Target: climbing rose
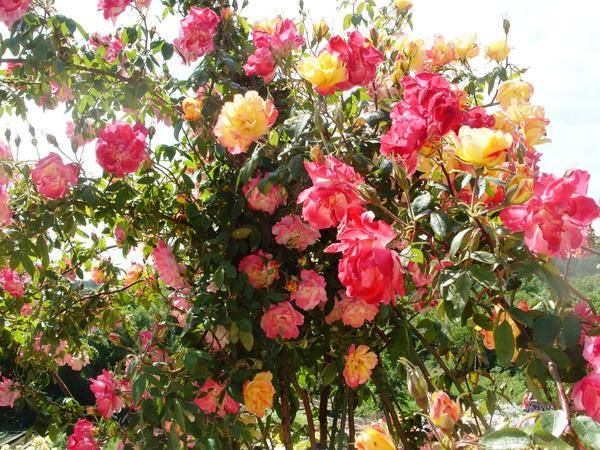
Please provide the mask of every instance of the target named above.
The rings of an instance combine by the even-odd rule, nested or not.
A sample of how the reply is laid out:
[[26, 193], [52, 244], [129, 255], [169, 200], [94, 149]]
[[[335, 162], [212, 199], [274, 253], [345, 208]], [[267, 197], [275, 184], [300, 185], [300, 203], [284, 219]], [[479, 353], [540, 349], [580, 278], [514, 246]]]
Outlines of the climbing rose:
[[103, 369], [101, 374], [94, 378], [89, 379], [91, 382], [90, 387], [96, 399], [97, 409], [101, 416], [107, 419], [114, 413], [120, 412], [125, 405], [124, 401], [120, 395], [120, 391], [124, 389], [124, 383], [117, 381], [112, 373], [104, 369]]
[[451, 399], [444, 391], [436, 391], [431, 395], [429, 403], [429, 416], [432, 423], [444, 431], [449, 433], [453, 429], [455, 424], [460, 418], [462, 414], [459, 404]]
[[338, 320], [342, 320], [343, 324], [355, 328], [359, 328], [365, 324], [363, 323], [373, 321], [379, 312], [379, 305], [368, 303], [358, 298], [353, 298], [342, 294], [342, 299], [336, 302], [332, 311], [325, 319], [328, 324], [330, 324]]
[[572, 394], [575, 410], [580, 411], [584, 411], [586, 415], [600, 423], [600, 373], [591, 373], [575, 384], [573, 388]]
[[10, 379], [0, 374], [0, 407], [14, 407], [14, 401], [18, 399], [21, 395], [14, 382]]
[[316, 92], [322, 95], [326, 95], [334, 93], [340, 84], [347, 82], [348, 78], [348, 73], [342, 61], [338, 55], [325, 50], [315, 57], [306, 57], [301, 60], [297, 68], [298, 73], [306, 80], [313, 85]]
[[344, 217], [348, 209], [354, 207], [361, 207], [362, 201], [357, 188], [363, 181], [362, 175], [356, 173], [352, 167], [329, 155], [324, 163], [312, 162], [305, 163], [305, 167], [311, 179], [313, 186], [302, 191], [298, 196], [297, 202], [303, 204], [302, 211], [304, 219], [312, 226], [317, 229], [322, 229], [337, 226]]
[[9, 268], [3, 268], [0, 272], [0, 283], [2, 286], [2, 288], [12, 296], [18, 298], [23, 296], [25, 289], [25, 282], [27, 278], [26, 276], [20, 277], [17, 271]]
[[[276, 184], [268, 184], [264, 188], [264, 193], [259, 189], [258, 185], [264, 178], [259, 174], [252, 179], [244, 186], [242, 191], [246, 198], [249, 206], [252, 210], [265, 212], [271, 215], [275, 213], [276, 209], [287, 200], [287, 191], [283, 186]], [[269, 174], [265, 174], [266, 178]]]
[[304, 322], [304, 318], [302, 314], [295, 310], [290, 302], [286, 301], [271, 306], [263, 315], [261, 322], [261, 327], [268, 338], [273, 339], [279, 336], [283, 339], [293, 339], [298, 337], [299, 333], [299, 328]]
[[249, 55], [247, 62], [243, 67], [247, 76], [256, 75], [262, 78], [265, 83], [270, 83], [275, 76], [276, 71], [275, 60], [270, 50], [265, 47], [257, 48], [253, 55]]
[[324, 51], [338, 56], [346, 70], [348, 74], [348, 79], [338, 84], [334, 87], [339, 90], [345, 90], [357, 86], [365, 86], [373, 81], [378, 66], [383, 60], [383, 56], [358, 30], [348, 33], [346, 42], [341, 36], [335, 36], [330, 39], [327, 46]]
[[67, 450], [99, 450], [100, 447], [94, 437], [94, 427], [93, 423], [85, 419], [79, 419], [75, 425], [72, 434], [68, 436], [67, 446]]
[[50, 199], [59, 199], [65, 197], [69, 191], [69, 185], [77, 185], [79, 168], [75, 163], [64, 164], [61, 158], [58, 154], [52, 152], [44, 158], [38, 161], [31, 173], [31, 178], [39, 193]]
[[365, 427], [357, 438], [356, 445], [357, 450], [396, 450], [396, 447], [385, 424], [375, 423]]
[[324, 250], [328, 253], [342, 252], [342, 257], [338, 264], [338, 278], [346, 288], [346, 294], [351, 297], [356, 297], [373, 304], [395, 302], [396, 295], [404, 295], [403, 278], [403, 273], [399, 254], [387, 246], [397, 235], [387, 223], [374, 219], [374, 213], [357, 210], [352, 210], [338, 228], [338, 242], [331, 245]]
[[154, 262], [154, 266], [161, 280], [168, 286], [175, 289], [179, 289], [187, 287], [187, 281], [182, 277], [183, 266], [177, 263], [171, 247], [166, 244], [163, 240], [159, 240], [157, 246], [152, 251], [152, 257]]
[[191, 7], [188, 12], [188, 15], [181, 20], [181, 28], [178, 37], [175, 39], [174, 44], [182, 55], [185, 62], [189, 64], [204, 55], [211, 53], [214, 49], [214, 38], [217, 32], [217, 27], [221, 19], [211, 8]]
[[13, 221], [12, 222], [13, 213], [11, 209], [10, 209], [8, 193], [4, 185], [0, 184], [0, 227], [3, 227], [11, 225]]
[[185, 292], [174, 292], [171, 296], [171, 301], [173, 309], [171, 312], [171, 316], [172, 316], [177, 320], [179, 327], [184, 328], [186, 327], [188, 314], [193, 305], [189, 302], [185, 295], [184, 296]]
[[324, 277], [313, 270], [302, 270], [300, 275], [301, 279], [295, 291], [291, 293], [290, 299], [300, 308], [306, 311], [313, 309], [319, 305], [327, 302], [327, 296], [325, 288], [326, 284]]
[[235, 414], [239, 409], [239, 404], [226, 392], [220, 405], [219, 404], [222, 393], [226, 386], [208, 378], [198, 392], [198, 396], [194, 399], [194, 403], [204, 412], [207, 414], [212, 414], [217, 413], [221, 417], [225, 416], [226, 413]]
[[98, 10], [103, 11], [103, 15], [105, 20], [111, 19], [114, 22], [119, 15], [128, 7], [132, 0], [98, 0]]
[[[4, 161], [8, 161], [12, 160], [12, 155], [10, 147], [2, 141], [0, 141], [0, 162]], [[8, 184], [10, 180], [9, 174], [5, 171], [3, 167], [0, 166], [0, 186]]]
[[251, 144], [267, 133], [279, 114], [270, 100], [263, 100], [256, 91], [249, 91], [244, 95], [236, 94], [233, 100], [224, 104], [217, 119], [214, 132], [220, 143], [232, 154], [246, 153]]
[[300, 35], [293, 21], [289, 19], [283, 19], [277, 18], [275, 22], [266, 27], [257, 26], [252, 33], [253, 41], [257, 48], [270, 48], [274, 53], [279, 54], [300, 48], [305, 42], [304, 38]]
[[471, 128], [468, 126], [462, 126], [459, 131], [456, 141], [456, 156], [465, 163], [478, 167], [494, 168], [505, 162], [507, 157], [508, 151], [512, 144], [513, 140], [511, 135], [500, 131], [496, 131], [486, 128]]
[[243, 393], [244, 405], [249, 412], [255, 414], [260, 417], [263, 417], [266, 413], [266, 409], [271, 409], [273, 406], [273, 397], [275, 393], [275, 390], [272, 384], [272, 373], [268, 371], [257, 373], [252, 380], [246, 380], [243, 385]]
[[497, 96], [497, 100], [503, 110], [508, 110], [510, 106], [514, 104], [519, 105], [525, 103], [529, 103], [533, 94], [533, 87], [530, 83], [520, 80], [510, 80], [501, 84], [498, 90]]
[[562, 179], [550, 174], [541, 174], [534, 183], [534, 191], [532, 196], [526, 203], [508, 208], [502, 211], [500, 216], [506, 227], [513, 232], [524, 232], [525, 244], [535, 254], [565, 258], [577, 251], [583, 244], [589, 232], [589, 225], [600, 215], [600, 210], [595, 200], [586, 195], [589, 181], [589, 174], [581, 169], [568, 172]]
[[30, 6], [31, 0], [0, 0], [0, 21], [4, 23], [7, 27], [11, 28], [13, 23], [22, 18], [22, 16], [26, 13]]
[[95, 33], [90, 36], [89, 42], [92, 48], [96, 51], [100, 48], [104, 48], [104, 53], [103, 57], [108, 63], [112, 63], [116, 61], [123, 49], [123, 43], [121, 39], [117, 36], [105, 35], [100, 35], [99, 33]]
[[350, 388], [355, 388], [367, 382], [371, 377], [372, 371], [378, 363], [378, 358], [376, 354], [370, 351], [369, 347], [365, 345], [359, 345], [357, 348], [353, 343], [349, 349], [348, 354], [344, 357], [346, 362], [343, 372], [343, 376], [346, 383]]
[[134, 126], [124, 122], [116, 121], [107, 126], [99, 132], [98, 139], [96, 145], [96, 160], [104, 170], [118, 177], [122, 177], [127, 174], [136, 172], [147, 157], [146, 148], [147, 129], [139, 123]]
[[585, 336], [583, 356], [593, 368], [595, 372], [600, 373], [600, 336]]
[[274, 260], [272, 255], [259, 250], [259, 251], [253, 254], [245, 256], [240, 262], [238, 268], [239, 271], [245, 273], [248, 277], [249, 282], [255, 289], [264, 288], [268, 288], [275, 280], [279, 279], [278, 271], [279, 267], [278, 263]]
[[303, 251], [309, 246], [315, 243], [320, 237], [319, 231], [302, 221], [300, 217], [296, 215], [286, 215], [276, 224], [272, 228], [272, 232], [275, 237], [276, 242], [289, 248]]

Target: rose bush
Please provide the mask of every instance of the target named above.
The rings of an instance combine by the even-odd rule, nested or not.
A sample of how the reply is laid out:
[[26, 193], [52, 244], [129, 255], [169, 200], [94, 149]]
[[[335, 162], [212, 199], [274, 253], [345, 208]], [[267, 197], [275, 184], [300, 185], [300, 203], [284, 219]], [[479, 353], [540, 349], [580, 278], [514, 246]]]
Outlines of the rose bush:
[[[589, 174], [580, 169], [557, 175], [540, 173], [538, 163], [548, 123], [521, 68], [509, 61], [509, 22], [504, 22], [505, 37], [481, 50], [475, 37], [419, 39], [412, 34], [411, 2], [340, 1], [350, 11], [340, 24], [316, 23], [311, 32], [304, 10], [299, 21], [278, 17], [250, 24], [237, 0], [101, 0], [89, 13], [118, 24], [114, 34], [90, 34], [49, 1], [0, 0], [0, 20], [7, 25], [0, 42], [0, 114], [26, 120], [30, 107], [65, 108], [70, 150], [49, 133], [43, 145], [34, 126], [30, 141], [46, 149], [35, 162], [13, 157], [24, 140], [7, 129], [0, 157], [0, 408], [32, 413], [35, 427], [65, 449], [235, 449], [303, 445], [311, 449], [474, 448], [594, 448], [600, 437], [598, 391], [600, 315], [557, 268], [553, 258], [569, 259], [593, 250], [590, 226], [600, 213], [598, 202], [587, 194]], [[502, 369], [522, 374], [532, 395], [557, 409], [534, 417], [536, 425], [493, 430], [492, 417], [501, 413], [507, 389], [493, 377]], [[552, 296], [523, 301], [522, 285], [534, 278], [546, 284]], [[171, 15], [180, 24], [173, 42], [164, 39], [153, 22]], [[370, 404], [381, 421], [357, 430], [356, 410]], [[460, 345], [448, 337], [454, 326], [464, 331]]]

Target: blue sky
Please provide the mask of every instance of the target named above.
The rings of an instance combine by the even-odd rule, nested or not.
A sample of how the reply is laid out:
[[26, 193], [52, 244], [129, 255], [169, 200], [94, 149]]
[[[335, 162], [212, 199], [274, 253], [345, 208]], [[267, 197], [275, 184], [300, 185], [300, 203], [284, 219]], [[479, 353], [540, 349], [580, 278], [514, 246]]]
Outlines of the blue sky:
[[[578, 167], [588, 170], [592, 175], [590, 194], [595, 198], [600, 198], [600, 160], [596, 147], [596, 132], [600, 130], [600, 33], [600, 7], [595, 1], [577, 0], [569, 3], [562, 0], [415, 0], [414, 13], [415, 35], [426, 39], [437, 33], [451, 38], [466, 32], [476, 32], [482, 44], [502, 36], [501, 19], [506, 16], [512, 21], [510, 44], [512, 49], [511, 61], [530, 68], [524, 78], [535, 86], [534, 103], [545, 107], [547, 116], [551, 121], [548, 133], [553, 142], [539, 147], [543, 154], [541, 165], [543, 170], [559, 174], [570, 168]], [[86, 0], [78, 2], [71, 0], [56, 0], [57, 9], [79, 21], [89, 31], [109, 32], [113, 25], [103, 20], [96, 10], [96, 0]], [[245, 14], [255, 19], [277, 15], [296, 16], [297, 0], [282, 0], [274, 5], [272, 0], [251, 0]], [[45, 156], [50, 150], [42, 138], [37, 149], [32, 144], [24, 124], [7, 117], [0, 117], [0, 134], [8, 127], [21, 134], [23, 142], [19, 157], [26, 159], [36, 159], [38, 155]], [[63, 110], [45, 112], [33, 109], [32, 122], [58, 137], [60, 142], [69, 147], [63, 136], [66, 118]], [[314, 21], [323, 18], [330, 23], [339, 25], [342, 19], [336, 12], [336, 0], [304, 0], [306, 8]], [[159, 27], [161, 33], [167, 40], [175, 38], [178, 28], [177, 19], [173, 18]], [[96, 172], [92, 147], [88, 146], [84, 151], [85, 170]], [[127, 24], [132, 18], [124, 15], [118, 19], [117, 25]]]

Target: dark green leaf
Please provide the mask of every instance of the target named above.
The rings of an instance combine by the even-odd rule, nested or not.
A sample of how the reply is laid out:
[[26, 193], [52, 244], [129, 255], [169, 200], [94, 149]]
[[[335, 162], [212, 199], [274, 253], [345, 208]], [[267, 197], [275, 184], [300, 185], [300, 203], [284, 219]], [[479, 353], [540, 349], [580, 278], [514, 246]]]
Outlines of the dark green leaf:
[[494, 327], [494, 335], [495, 347], [499, 363], [504, 366], [510, 364], [514, 354], [514, 338], [512, 328], [506, 319], [504, 321]]
[[596, 450], [600, 449], [600, 424], [599, 424], [589, 417], [585, 416], [579, 416], [572, 419], [572, 426], [578, 438], [584, 445], [587, 450]]

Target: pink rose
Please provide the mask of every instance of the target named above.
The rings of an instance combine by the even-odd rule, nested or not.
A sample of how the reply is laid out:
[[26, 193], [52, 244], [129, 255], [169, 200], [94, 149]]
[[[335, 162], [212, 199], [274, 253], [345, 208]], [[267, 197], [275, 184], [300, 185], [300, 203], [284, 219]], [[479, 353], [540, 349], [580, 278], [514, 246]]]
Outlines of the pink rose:
[[67, 85], [60, 85], [54, 81], [50, 81], [50, 91], [56, 98], [58, 102], [63, 102], [75, 99], [74, 98], [74, 94], [72, 89]]
[[8, 28], [11, 28], [13, 23], [21, 19], [30, 7], [31, 0], [0, 0], [0, 21], [4, 23]]
[[239, 404], [226, 392], [220, 405], [219, 404], [222, 394], [222, 393], [226, 386], [208, 378], [199, 390], [198, 395], [194, 400], [194, 402], [201, 410], [207, 414], [211, 414], [218, 413], [218, 417], [223, 417], [227, 413], [234, 414], [238, 412], [239, 408]]
[[[0, 140], [0, 162], [4, 161], [8, 161], [12, 160], [12, 155], [10, 147], [4, 142]], [[0, 165], [0, 185], [6, 185], [10, 182], [10, 178], [8, 173]]]
[[118, 177], [122, 177], [127, 174], [136, 172], [147, 158], [146, 147], [147, 130], [144, 126], [138, 123], [134, 127], [127, 123], [116, 121], [107, 126], [99, 132], [98, 139], [96, 145], [96, 160], [104, 170]]
[[364, 325], [365, 322], [373, 322], [379, 311], [379, 305], [368, 303], [360, 299], [349, 297], [343, 294], [340, 302], [336, 301], [334, 308], [331, 312], [325, 319], [326, 323], [330, 324], [338, 320], [342, 320], [343, 324], [355, 328], [359, 328]]
[[583, 356], [590, 364], [593, 368], [595, 372], [600, 373], [600, 336], [588, 336], [585, 338], [584, 345]]
[[182, 328], [186, 327], [189, 310], [192, 308], [192, 305], [183, 293], [177, 292], [172, 294], [171, 298], [173, 309], [171, 315], [178, 321], [178, 325]]
[[217, 27], [221, 19], [214, 11], [209, 8], [191, 7], [187, 16], [181, 20], [181, 29], [179, 33], [179, 37], [175, 39], [174, 44], [182, 55], [185, 62], [189, 64], [202, 56], [212, 52], [214, 49], [214, 38], [217, 32]]
[[279, 336], [283, 339], [296, 339], [299, 335], [299, 328], [304, 322], [304, 318], [302, 314], [295, 310], [290, 301], [273, 304], [264, 314], [261, 320], [261, 327], [268, 338], [273, 339]]
[[152, 251], [152, 257], [154, 262], [154, 266], [161, 280], [168, 286], [175, 289], [179, 289], [187, 287], [188, 285], [187, 281], [182, 277], [183, 265], [178, 264], [172, 251], [171, 247], [166, 244], [163, 240], [159, 240], [157, 246]]
[[3, 268], [0, 272], [0, 283], [2, 286], [2, 288], [12, 296], [17, 298], [22, 297], [25, 291], [25, 283], [29, 277], [26, 276], [20, 277], [17, 271], [9, 268]]
[[92, 141], [94, 139], [87, 137], [93, 133], [91, 122], [87, 122], [85, 131], [86, 135], [82, 132], [77, 132], [76, 126], [73, 121], [68, 121], [66, 127], [66, 136], [70, 139], [71, 143], [75, 148], [79, 148]]
[[52, 152], [44, 158], [38, 161], [31, 173], [31, 178], [39, 193], [50, 199], [60, 199], [66, 196], [69, 191], [69, 185], [77, 185], [79, 168], [75, 163], [64, 164], [61, 158], [58, 154]]
[[463, 121], [463, 125], [467, 125], [471, 128], [488, 128], [493, 129], [495, 124], [495, 116], [488, 114], [484, 108], [480, 107], [472, 107], [465, 115]]
[[4, 185], [0, 184], [0, 227], [3, 227], [11, 225], [13, 221], [12, 222], [13, 213], [10, 207], [8, 193]]
[[278, 271], [279, 267], [278, 263], [274, 260], [272, 255], [259, 250], [257, 253], [246, 256], [241, 260], [238, 266], [238, 270], [246, 274], [249, 282], [255, 289], [264, 288], [268, 288], [275, 280], [279, 279]]
[[73, 433], [68, 437], [67, 446], [67, 450], [100, 450], [100, 446], [94, 437], [94, 424], [86, 419], [79, 419], [73, 429]]
[[150, 6], [151, 0], [136, 0], [136, 3], [138, 7], [143, 8], [147, 8]]
[[373, 304], [395, 302], [396, 296], [404, 295], [403, 278], [403, 272], [399, 254], [386, 246], [395, 238], [396, 234], [388, 224], [382, 221], [375, 221], [373, 212], [361, 212], [353, 209], [338, 228], [338, 237], [339, 243], [333, 244], [326, 248], [325, 252], [329, 253], [342, 252], [342, 258], [338, 265], [338, 278], [346, 288], [346, 294], [351, 297], [356, 297]]
[[305, 167], [312, 181], [313, 186], [301, 192], [298, 196], [297, 202], [303, 204], [302, 212], [304, 220], [317, 229], [335, 227], [343, 218], [349, 208], [360, 207], [363, 202], [357, 189], [358, 185], [363, 182], [362, 176], [356, 173], [352, 167], [347, 165], [333, 157], [329, 156], [324, 163], [311, 162], [305, 163]]
[[300, 48], [305, 44], [305, 40], [299, 33], [293, 21], [289, 19], [283, 19], [278, 22], [273, 31], [272, 34], [264, 30], [253, 30], [253, 41], [257, 48], [270, 48], [274, 53], [279, 54]]
[[105, 35], [100, 35], [99, 33], [95, 33], [89, 37], [89, 42], [92, 48], [97, 52], [99, 48], [104, 48], [104, 54], [103, 56], [106, 61], [111, 64], [116, 61], [118, 57], [121, 53], [123, 49], [123, 43], [121, 39], [117, 36]]
[[600, 373], [591, 373], [575, 384], [573, 388], [572, 395], [575, 410], [584, 411], [586, 415], [598, 422], [600, 422]]
[[275, 76], [276, 71], [275, 60], [270, 50], [264, 46], [260, 48], [256, 49], [255, 53], [249, 56], [244, 68], [245, 72], [247, 76], [256, 75], [262, 78], [265, 83], [270, 83]]
[[246, 197], [249, 208], [258, 211], [262, 211], [272, 215], [280, 205], [287, 200], [287, 192], [284, 187], [277, 184], [272, 184], [268, 183], [264, 188], [264, 194], [257, 186], [263, 179], [259, 173], [258, 175], [247, 183], [243, 188], [243, 193]]
[[302, 221], [300, 217], [295, 215], [286, 215], [279, 222], [272, 227], [272, 232], [277, 243], [286, 247], [303, 251], [309, 246], [315, 243], [320, 237], [320, 232]]
[[28, 316], [32, 314], [33, 310], [31, 303], [25, 303], [20, 309], [20, 314], [24, 316]]
[[111, 372], [103, 369], [101, 374], [94, 378], [89, 379], [91, 382], [90, 387], [96, 399], [97, 409], [101, 416], [107, 419], [114, 413], [120, 412], [125, 405], [123, 398], [121, 396], [121, 392], [124, 388], [125, 384], [116, 380]]
[[583, 344], [585, 338], [591, 328], [600, 323], [600, 315], [596, 315], [593, 309], [587, 302], [582, 300], [574, 306], [574, 311], [581, 320], [581, 329], [580, 344]]
[[119, 15], [129, 6], [132, 0], [98, 0], [98, 10], [103, 12], [104, 19], [106, 20], [110, 19], [114, 22]]
[[296, 290], [291, 293], [290, 299], [300, 308], [304, 310], [312, 310], [320, 304], [327, 302], [326, 285], [325, 279], [315, 271], [311, 270], [301, 270], [301, 280]]
[[205, 334], [204, 340], [209, 347], [209, 351], [217, 352], [222, 351], [229, 344], [230, 340], [229, 333], [227, 329], [222, 325], [217, 325], [214, 330], [208, 330]]
[[534, 181], [534, 191], [532, 196], [525, 204], [509, 207], [501, 212], [500, 217], [509, 230], [515, 232], [524, 232], [525, 243], [531, 252], [537, 254], [565, 258], [577, 251], [584, 244], [589, 232], [589, 225], [600, 215], [600, 210], [596, 201], [586, 195], [589, 181], [589, 174], [582, 170], [575, 170], [568, 173], [563, 178], [558, 178], [550, 174], [542, 174]]
[[7, 407], [14, 408], [14, 401], [18, 399], [21, 395], [15, 383], [10, 379], [4, 376], [0, 377], [0, 407]]
[[114, 231], [113, 235], [116, 242], [118, 246], [122, 246], [126, 240], [127, 239], [127, 235], [125, 231], [118, 225], [116, 225], [114, 229]]

